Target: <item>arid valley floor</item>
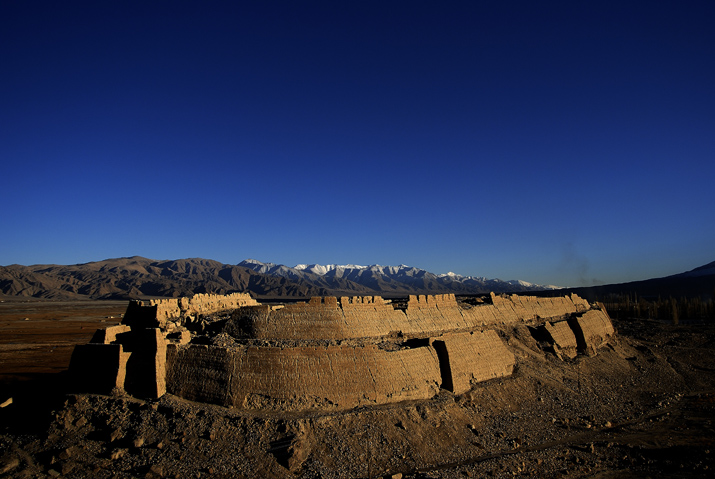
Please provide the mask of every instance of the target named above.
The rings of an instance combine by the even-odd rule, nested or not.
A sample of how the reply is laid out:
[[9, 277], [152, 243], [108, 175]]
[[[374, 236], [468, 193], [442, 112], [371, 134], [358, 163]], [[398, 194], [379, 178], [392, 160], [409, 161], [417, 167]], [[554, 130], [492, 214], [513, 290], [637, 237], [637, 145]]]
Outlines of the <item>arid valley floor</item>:
[[287, 478], [398, 477], [413, 478], [512, 477], [618, 478], [635, 477], [703, 477], [712, 474], [715, 464], [715, 327], [708, 323], [674, 324], [638, 319], [613, 321], [617, 334], [597, 354], [564, 361], [543, 349], [524, 325], [499, 333], [518, 361], [513, 376], [480, 383], [459, 397], [445, 390], [434, 399], [328, 413], [259, 413], [192, 402], [170, 395], [146, 401], [130, 397], [67, 394], [63, 371], [68, 365], [73, 345], [86, 342], [98, 327], [118, 324], [127, 302], [34, 302], [6, 301], [0, 304], [0, 401], [13, 400], [0, 410], [0, 474], [4, 477], [92, 477], [104, 478], [157, 477], [274, 477]]

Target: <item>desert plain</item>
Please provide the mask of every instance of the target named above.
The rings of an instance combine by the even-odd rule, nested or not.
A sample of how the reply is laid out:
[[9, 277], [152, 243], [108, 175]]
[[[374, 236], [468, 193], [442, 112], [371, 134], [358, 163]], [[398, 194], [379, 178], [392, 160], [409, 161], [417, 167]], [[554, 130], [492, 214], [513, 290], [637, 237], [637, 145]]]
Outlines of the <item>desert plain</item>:
[[715, 467], [715, 326], [709, 322], [669, 322], [635, 318], [612, 320], [617, 333], [595, 354], [560, 359], [541, 344], [524, 324], [506, 328], [499, 333], [517, 360], [513, 375], [480, 383], [460, 396], [445, 390], [431, 399], [339, 411], [257, 412], [189, 401], [169, 394], [155, 400], [142, 400], [120, 393], [108, 396], [75, 393], [67, 388], [66, 371], [74, 344], [86, 343], [97, 328], [118, 324], [127, 306], [126, 301], [5, 301], [0, 303], [0, 451], [0, 473], [5, 477], [92, 477], [121, 478], [148, 477], [273, 477], [290, 478], [387, 477], [420, 478], [505, 477], [623, 478], [632, 477], [706, 477]]

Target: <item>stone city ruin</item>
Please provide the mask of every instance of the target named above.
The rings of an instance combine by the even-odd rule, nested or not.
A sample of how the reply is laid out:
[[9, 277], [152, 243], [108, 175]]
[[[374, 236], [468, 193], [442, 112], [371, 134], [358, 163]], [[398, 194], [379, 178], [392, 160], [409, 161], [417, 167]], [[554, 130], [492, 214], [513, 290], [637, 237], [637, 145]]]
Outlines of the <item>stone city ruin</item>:
[[550, 298], [494, 295], [476, 304], [458, 303], [453, 294], [409, 296], [407, 300], [388, 301], [378, 296], [356, 297], [315, 297], [304, 303], [274, 306], [258, 303], [247, 294], [237, 293], [225, 296], [201, 294], [186, 298], [130, 302], [121, 325], [99, 329], [89, 343], [76, 346], [69, 369], [76, 391], [104, 394], [123, 392], [142, 398], [157, 398], [167, 393], [187, 399], [243, 409], [280, 411], [337, 410], [434, 397], [443, 388], [457, 395], [467, 392], [475, 383], [511, 375], [517, 361], [504, 343], [515, 324], [526, 324], [535, 338], [563, 360], [580, 354], [593, 355], [615, 332], [603, 305], [591, 305], [576, 295]]

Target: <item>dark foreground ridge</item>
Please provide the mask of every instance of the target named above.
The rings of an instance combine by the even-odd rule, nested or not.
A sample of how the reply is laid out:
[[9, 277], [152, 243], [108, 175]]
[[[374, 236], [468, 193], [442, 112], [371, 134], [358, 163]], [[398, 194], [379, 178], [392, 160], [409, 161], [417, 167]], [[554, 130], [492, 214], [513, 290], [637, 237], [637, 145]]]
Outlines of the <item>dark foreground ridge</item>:
[[[619, 477], [618, 470], [646, 477], [700, 477], [713, 466], [712, 418], [715, 404], [711, 325], [671, 326], [653, 322], [621, 322], [616, 336], [606, 312], [573, 296], [546, 303], [543, 298], [492, 296], [477, 304], [458, 304], [449, 294], [392, 303], [376, 298], [315, 298], [309, 303], [277, 307], [245, 304], [229, 310], [207, 306], [225, 298], [204, 296], [165, 302], [131, 303], [122, 325], [101, 330], [86, 348], [120, 351], [115, 370], [97, 354], [94, 370], [74, 356], [71, 371], [76, 387], [94, 388], [101, 377], [106, 394], [71, 394], [63, 398], [48, 422], [35, 434], [22, 433], [23, 405], [19, 402], [1, 410], [3, 422], [13, 417], [0, 440], [4, 450], [0, 470], [12, 477], [398, 477]], [[141, 364], [155, 364], [150, 373], [133, 376], [132, 356], [147, 349]], [[420, 350], [433, 360], [383, 362], [383, 356], [402, 356]], [[156, 388], [129, 395], [138, 378], [153, 378]], [[164, 394], [160, 388], [160, 342], [166, 345]], [[340, 371], [341, 355], [354, 358], [351, 366]], [[348, 372], [354, 385], [339, 381]], [[363, 329], [345, 339], [355, 324]], [[366, 331], [388, 332], [377, 336], [364, 335]], [[355, 350], [365, 358], [361, 369]], [[121, 354], [126, 357], [123, 377]], [[488, 335], [491, 341], [474, 340]]]

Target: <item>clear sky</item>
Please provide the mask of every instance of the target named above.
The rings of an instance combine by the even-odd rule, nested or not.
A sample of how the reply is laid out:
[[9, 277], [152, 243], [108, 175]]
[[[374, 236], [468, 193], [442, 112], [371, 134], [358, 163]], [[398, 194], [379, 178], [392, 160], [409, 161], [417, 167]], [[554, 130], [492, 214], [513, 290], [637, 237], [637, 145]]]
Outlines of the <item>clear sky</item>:
[[8, 0], [0, 3], [0, 264], [72, 264], [135, 255], [158, 259], [201, 257], [232, 264], [248, 258], [291, 265], [302, 263], [406, 264], [428, 270], [568, 286], [621, 282], [678, 273], [715, 260], [715, 1], [388, 1], [253, 1], [56, 1]]

